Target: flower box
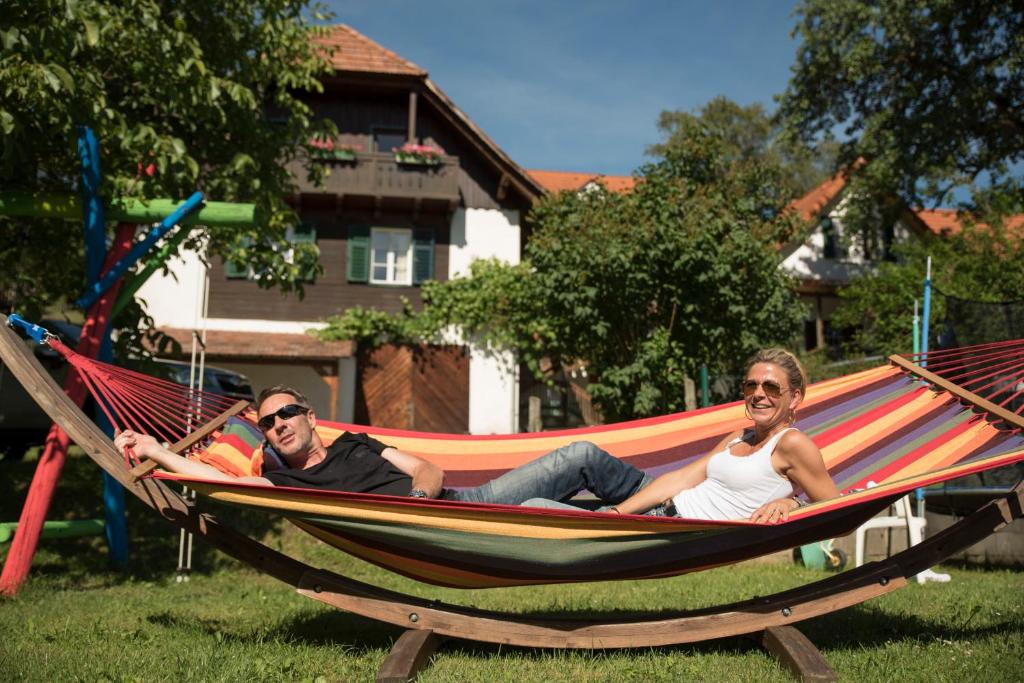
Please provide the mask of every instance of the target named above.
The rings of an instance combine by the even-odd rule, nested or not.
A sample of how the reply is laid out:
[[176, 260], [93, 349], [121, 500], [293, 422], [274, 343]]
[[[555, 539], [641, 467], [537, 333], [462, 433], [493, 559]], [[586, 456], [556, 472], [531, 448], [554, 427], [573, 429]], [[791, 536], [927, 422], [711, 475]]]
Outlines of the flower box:
[[357, 158], [357, 152], [362, 150], [356, 145], [340, 145], [329, 139], [325, 140], [314, 139], [309, 141], [313, 149], [312, 154], [313, 159], [318, 161], [355, 162]]
[[325, 150], [317, 149], [314, 153], [314, 159], [321, 161], [356, 162], [356, 153], [354, 149], [337, 148], [332, 150]]
[[441, 155], [439, 150], [433, 147], [424, 145], [407, 144], [393, 150], [396, 162], [405, 165], [437, 166], [442, 163]]

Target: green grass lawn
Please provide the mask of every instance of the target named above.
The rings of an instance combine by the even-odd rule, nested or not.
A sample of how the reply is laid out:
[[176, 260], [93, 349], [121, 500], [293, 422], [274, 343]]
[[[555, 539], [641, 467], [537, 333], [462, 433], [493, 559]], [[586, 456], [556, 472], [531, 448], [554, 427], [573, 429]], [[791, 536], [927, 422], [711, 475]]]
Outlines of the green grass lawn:
[[[370, 681], [401, 630], [328, 608], [199, 544], [190, 582], [176, 583], [177, 532], [140, 505], [129, 505], [132, 546], [131, 566], [123, 573], [108, 569], [102, 540], [95, 538], [42, 541], [30, 578], [15, 599], [0, 600], [0, 681], [106, 680], [114, 681], [269, 680]], [[1024, 572], [943, 566], [953, 577], [951, 584], [913, 584], [875, 601], [801, 623], [800, 627], [820, 649], [844, 681], [1024, 681]], [[331, 550], [287, 525], [219, 507], [215, 511], [272, 545], [315, 565], [388, 588], [451, 602], [519, 613], [610, 614], [621, 611], [697, 608], [766, 594], [822, 578], [821, 573], [787, 564], [750, 563], [667, 580], [470, 591], [437, 588], [411, 582]], [[639, 681], [687, 679], [725, 681], [787, 681], [788, 674], [750, 639], [732, 638], [689, 646], [601, 652], [524, 649], [454, 641], [442, 645], [420, 681]], [[50, 519], [99, 517], [99, 474], [83, 456], [69, 459]], [[0, 462], [6, 494], [0, 501], [0, 522], [16, 519], [33, 462]]]

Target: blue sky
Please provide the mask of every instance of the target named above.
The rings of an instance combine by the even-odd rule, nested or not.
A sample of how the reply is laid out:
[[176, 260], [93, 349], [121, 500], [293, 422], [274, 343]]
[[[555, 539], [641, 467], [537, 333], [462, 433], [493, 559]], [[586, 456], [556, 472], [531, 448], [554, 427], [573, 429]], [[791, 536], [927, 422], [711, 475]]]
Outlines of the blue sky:
[[429, 72], [431, 79], [523, 168], [627, 175], [646, 161], [645, 147], [661, 140], [655, 124], [661, 110], [694, 110], [719, 94], [745, 105], [758, 102], [774, 110], [773, 96], [784, 91], [797, 48], [789, 33], [796, 21], [790, 0], [729, 0], [722, 2], [650, 0], [632, 3], [601, 0], [508, 0], [502, 3], [464, 0], [329, 0], [325, 3], [336, 15], [335, 21], [347, 24]]

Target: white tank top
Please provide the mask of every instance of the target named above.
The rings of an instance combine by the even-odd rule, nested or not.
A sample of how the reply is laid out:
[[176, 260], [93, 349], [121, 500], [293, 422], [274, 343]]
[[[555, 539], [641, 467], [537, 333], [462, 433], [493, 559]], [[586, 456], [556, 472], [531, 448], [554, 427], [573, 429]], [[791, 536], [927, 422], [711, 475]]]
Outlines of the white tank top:
[[759, 508], [767, 502], [792, 495], [793, 489], [791, 483], [775, 471], [771, 463], [771, 456], [780, 438], [791, 428], [786, 428], [770, 438], [761, 448], [747, 456], [736, 456], [731, 453], [731, 447], [740, 442], [741, 438], [734, 439], [721, 451], [711, 456], [707, 463], [707, 479], [694, 487], [680, 492], [672, 499], [678, 516], [691, 519], [724, 520], [747, 519]]

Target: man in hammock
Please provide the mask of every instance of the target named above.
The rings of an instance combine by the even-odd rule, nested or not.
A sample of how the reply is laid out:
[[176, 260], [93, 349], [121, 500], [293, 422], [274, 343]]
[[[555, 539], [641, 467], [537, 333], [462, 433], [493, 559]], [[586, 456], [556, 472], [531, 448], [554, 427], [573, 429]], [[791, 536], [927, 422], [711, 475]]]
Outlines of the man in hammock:
[[444, 471], [436, 465], [387, 445], [365, 434], [344, 433], [330, 445], [325, 445], [315, 430], [316, 415], [305, 395], [292, 388], [280, 385], [262, 390], [255, 403], [259, 427], [269, 445], [286, 466], [266, 471], [259, 477], [234, 477], [204, 463], [177, 455], [164, 447], [154, 437], [129, 430], [122, 431], [114, 440], [119, 449], [131, 448], [136, 456], [153, 460], [164, 469], [189, 477], [226, 481], [367, 493], [517, 505], [535, 498], [568, 499], [586, 487], [605, 501], [622, 501], [637, 491], [646, 480], [643, 472], [613, 457], [590, 442], [575, 442], [513, 470], [479, 487], [459, 491], [443, 488]]
[[[755, 426], [727, 436], [713, 452], [684, 467], [651, 480], [644, 472], [614, 457], [589, 442], [575, 442], [544, 455], [478, 487], [456, 491], [443, 488], [444, 472], [437, 466], [365, 435], [346, 433], [326, 447], [315, 430], [316, 416], [307, 399], [299, 391], [280, 385], [263, 390], [256, 402], [259, 428], [286, 467], [265, 472], [264, 476], [237, 479], [251, 483], [486, 503], [571, 508], [566, 502], [585, 488], [606, 504], [601, 510], [616, 513], [671, 515], [702, 519], [749, 519], [762, 522], [781, 522], [802, 503], [793, 496], [795, 482], [815, 501], [840, 495], [825, 468], [820, 452], [808, 437], [791, 426], [806, 388], [806, 375], [797, 358], [782, 349], [760, 351], [748, 364], [743, 390], [748, 416]], [[154, 438], [126, 430], [114, 440], [119, 448], [131, 447], [137, 456], [150, 458], [169, 471], [193, 477], [220, 480], [237, 480], [206, 464], [181, 457], [162, 447]]]

